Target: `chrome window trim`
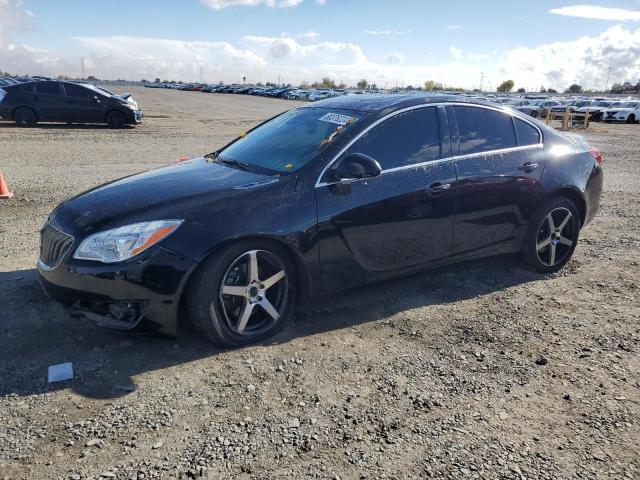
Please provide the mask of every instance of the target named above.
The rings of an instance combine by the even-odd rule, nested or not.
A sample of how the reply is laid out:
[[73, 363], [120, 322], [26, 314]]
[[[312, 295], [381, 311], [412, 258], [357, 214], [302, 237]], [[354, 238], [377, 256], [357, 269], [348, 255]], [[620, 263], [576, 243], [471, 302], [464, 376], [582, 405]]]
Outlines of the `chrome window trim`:
[[[532, 122], [523, 115], [516, 111], [507, 107], [493, 106], [476, 104], [461, 102], [442, 102], [410, 106], [390, 113], [375, 121], [342, 148], [322, 170], [316, 181], [315, 188], [333, 185], [339, 183], [338, 181], [328, 182], [320, 182], [327, 171], [351, 146], [372, 129], [386, 120], [400, 114], [419, 109], [426, 108], [444, 106], [463, 106], [486, 109], [501, 112], [521, 120], [535, 128], [538, 132], [539, 136], [539, 143], [535, 144], [527, 145], [461, 155], [452, 156], [430, 161], [396, 167], [390, 169], [382, 170], [381, 175], [388, 173], [400, 171], [408, 169], [468, 158], [533, 149], [543, 148], [544, 144], [542, 131], [539, 126]], [[350, 179], [347, 183], [360, 180], [368, 180], [366, 179]]]

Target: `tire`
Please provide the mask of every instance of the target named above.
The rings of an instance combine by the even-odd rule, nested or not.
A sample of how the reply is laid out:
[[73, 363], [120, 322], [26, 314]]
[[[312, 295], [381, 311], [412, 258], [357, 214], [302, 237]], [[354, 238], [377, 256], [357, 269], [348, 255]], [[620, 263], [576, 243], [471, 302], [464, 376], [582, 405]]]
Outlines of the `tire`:
[[37, 116], [34, 110], [28, 107], [19, 107], [14, 111], [13, 118], [16, 123], [18, 127], [29, 127], [33, 126], [37, 124]]
[[126, 124], [126, 120], [125, 115], [118, 111], [110, 111], [106, 116], [106, 122], [110, 128], [123, 128]]
[[[187, 300], [188, 312], [194, 326], [211, 342], [221, 347], [232, 348], [259, 342], [276, 334], [289, 324], [295, 310], [297, 277], [295, 266], [286, 250], [276, 243], [263, 240], [246, 240], [238, 242], [211, 256], [199, 269], [190, 283]], [[251, 275], [251, 264], [255, 254], [258, 267], [258, 275]]]
[[636, 118], [634, 114], [632, 114], [627, 118], [626, 123], [631, 124], [635, 124], [636, 122]]
[[534, 118], [538, 118], [539, 116], [539, 114], [537, 110], [533, 110], [531, 113], [531, 117]]
[[552, 273], [561, 270], [571, 258], [576, 248], [580, 230], [580, 214], [575, 204], [569, 199], [565, 197], [554, 197], [545, 202], [534, 214], [531, 218], [522, 248], [523, 263], [533, 270], [542, 273]]

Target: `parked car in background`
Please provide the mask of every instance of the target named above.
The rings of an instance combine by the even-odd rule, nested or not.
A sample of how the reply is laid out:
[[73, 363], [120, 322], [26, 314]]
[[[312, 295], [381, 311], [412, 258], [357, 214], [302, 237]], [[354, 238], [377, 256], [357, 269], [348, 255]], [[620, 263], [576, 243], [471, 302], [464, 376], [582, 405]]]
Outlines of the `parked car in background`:
[[626, 102], [622, 102], [614, 106], [603, 111], [603, 120], [606, 122], [618, 122], [635, 123], [640, 121], [640, 101], [630, 101]]
[[605, 100], [603, 101], [594, 101], [588, 102], [588, 105], [576, 105], [575, 111], [578, 113], [589, 113], [589, 117], [590, 121], [601, 121], [602, 119], [604, 110], [612, 108], [617, 103]]
[[61, 204], [51, 214], [42, 230], [38, 272], [46, 292], [77, 314], [117, 330], [147, 329], [175, 335], [180, 312], [184, 312], [207, 339], [228, 348], [265, 340], [287, 326], [293, 316], [298, 298], [309, 298], [460, 261], [500, 254], [519, 254], [530, 269], [547, 274], [562, 269], [571, 258], [583, 227], [593, 219], [599, 206], [603, 180], [602, 155], [580, 138], [568, 137], [527, 116], [501, 106], [450, 96], [396, 95], [333, 98], [280, 114], [215, 152], [199, 158], [115, 181], [81, 194]]
[[141, 123], [143, 113], [130, 94], [117, 95], [105, 89], [90, 84], [45, 80], [0, 87], [0, 117], [16, 121], [17, 126], [28, 127], [43, 122], [92, 123], [105, 123], [114, 129], [130, 124]]

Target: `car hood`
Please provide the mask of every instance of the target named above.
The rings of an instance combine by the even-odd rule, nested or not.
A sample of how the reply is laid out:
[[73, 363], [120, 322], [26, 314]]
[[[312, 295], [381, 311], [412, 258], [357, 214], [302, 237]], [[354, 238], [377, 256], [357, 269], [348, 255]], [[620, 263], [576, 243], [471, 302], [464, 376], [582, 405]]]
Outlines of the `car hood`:
[[84, 219], [83, 224], [90, 229], [101, 226], [117, 226], [132, 222], [166, 218], [178, 218], [187, 219], [200, 208], [223, 208], [228, 205], [234, 196], [246, 195], [250, 191], [255, 191], [280, 181], [280, 178], [236, 169], [201, 158], [197, 158], [170, 166], [126, 177], [103, 185], [83, 193], [65, 202], [64, 207], [72, 210]]

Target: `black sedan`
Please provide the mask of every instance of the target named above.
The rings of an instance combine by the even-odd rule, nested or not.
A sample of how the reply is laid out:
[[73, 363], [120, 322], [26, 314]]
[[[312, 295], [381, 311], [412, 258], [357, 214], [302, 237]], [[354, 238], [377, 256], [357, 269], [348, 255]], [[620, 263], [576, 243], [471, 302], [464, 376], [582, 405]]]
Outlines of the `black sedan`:
[[18, 126], [32, 126], [40, 122], [95, 123], [105, 123], [114, 128], [119, 128], [129, 124], [136, 124], [141, 122], [143, 114], [130, 94], [117, 95], [105, 89], [93, 85], [60, 81], [45, 80], [22, 83], [17, 85], [0, 87], [0, 116], [15, 121]]
[[203, 157], [108, 183], [64, 202], [53, 211], [42, 230], [38, 269], [45, 291], [74, 311], [104, 326], [125, 330], [143, 328], [175, 335], [177, 323], [187, 317], [213, 342], [227, 346], [240, 346], [268, 337], [291, 321], [296, 301], [467, 259], [518, 253], [529, 268], [544, 273], [559, 271], [572, 257], [580, 232], [598, 210], [603, 181], [602, 158], [595, 148], [559, 133], [521, 113], [503, 107], [448, 97], [390, 96], [341, 97], [294, 109], [267, 121], [220, 150]]

